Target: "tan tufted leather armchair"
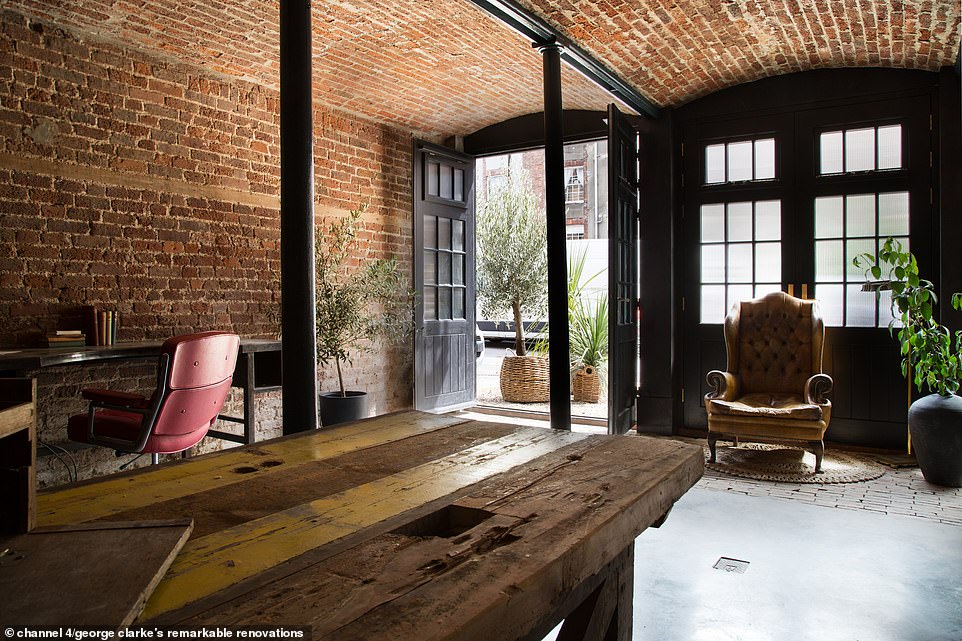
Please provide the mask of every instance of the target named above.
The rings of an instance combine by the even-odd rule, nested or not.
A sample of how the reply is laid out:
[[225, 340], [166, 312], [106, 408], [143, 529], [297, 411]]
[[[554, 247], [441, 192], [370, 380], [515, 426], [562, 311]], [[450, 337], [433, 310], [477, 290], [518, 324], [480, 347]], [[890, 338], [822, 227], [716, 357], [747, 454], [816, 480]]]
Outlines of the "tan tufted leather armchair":
[[827, 397], [833, 386], [832, 378], [822, 372], [824, 326], [815, 301], [795, 298], [783, 292], [776, 292], [755, 300], [745, 301], [733, 306], [726, 319], [724, 329], [727, 352], [727, 372], [713, 370], [707, 374], [707, 381], [712, 390], [705, 397], [708, 418], [710, 461], [716, 461], [716, 443], [718, 438], [769, 441], [806, 441], [816, 456], [816, 472], [820, 471], [824, 450], [824, 435], [831, 418], [831, 403]]

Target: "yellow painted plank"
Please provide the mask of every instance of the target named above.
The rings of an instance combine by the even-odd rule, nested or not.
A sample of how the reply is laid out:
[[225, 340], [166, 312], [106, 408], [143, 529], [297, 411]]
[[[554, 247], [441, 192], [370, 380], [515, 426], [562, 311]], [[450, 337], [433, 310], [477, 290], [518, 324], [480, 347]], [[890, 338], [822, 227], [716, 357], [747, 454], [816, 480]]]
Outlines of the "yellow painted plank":
[[180, 554], [146, 606], [142, 620], [173, 610], [210, 595], [295, 557], [413, 508], [454, 493], [460, 489], [583, 439], [587, 435], [536, 428], [526, 428], [509, 435], [369, 483], [190, 541]]
[[[250, 466], [258, 468], [257, 476], [290, 470], [292, 466], [325, 459], [465, 422], [460, 418], [416, 412], [404, 412], [379, 417], [370, 421], [317, 431], [301, 438], [286, 439], [254, 446], [255, 450], [238, 449], [176, 465], [158, 467], [134, 476], [107, 478], [100, 482], [61, 489], [38, 496], [37, 521], [42, 526], [82, 523], [125, 511], [222, 487], [250, 479], [251, 475], [232, 473], [238, 467]], [[257, 467], [266, 460], [280, 460], [284, 464], [265, 468]]]

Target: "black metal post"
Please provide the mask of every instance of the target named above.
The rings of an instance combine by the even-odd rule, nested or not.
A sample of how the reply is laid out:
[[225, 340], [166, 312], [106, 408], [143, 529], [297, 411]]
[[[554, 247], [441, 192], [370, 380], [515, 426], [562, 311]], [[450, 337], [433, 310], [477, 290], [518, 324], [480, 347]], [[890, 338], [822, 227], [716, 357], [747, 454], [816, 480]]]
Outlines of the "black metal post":
[[545, 124], [545, 176], [547, 231], [549, 349], [550, 421], [554, 429], [571, 430], [569, 339], [567, 289], [566, 224], [564, 170], [564, 149], [561, 62], [561, 48], [557, 43], [537, 44], [543, 56], [544, 110]]
[[283, 351], [283, 431], [285, 435], [318, 428], [317, 376], [315, 322], [314, 243], [314, 177], [312, 109], [311, 0], [280, 0], [280, 112], [281, 186], [280, 200], [282, 325]]

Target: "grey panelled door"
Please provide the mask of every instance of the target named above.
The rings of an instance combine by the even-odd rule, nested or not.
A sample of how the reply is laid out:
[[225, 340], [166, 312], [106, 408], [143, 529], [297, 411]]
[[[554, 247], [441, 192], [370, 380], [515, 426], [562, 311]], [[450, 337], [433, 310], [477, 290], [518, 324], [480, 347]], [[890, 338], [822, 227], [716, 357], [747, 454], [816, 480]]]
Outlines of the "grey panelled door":
[[623, 434], [631, 428], [637, 391], [638, 341], [637, 299], [638, 295], [638, 272], [637, 263], [639, 247], [638, 236], [638, 133], [613, 104], [608, 107], [609, 191], [609, 330], [608, 391], [609, 412], [608, 431], [612, 434]]
[[443, 411], [473, 404], [475, 397], [475, 250], [474, 227], [474, 158], [433, 144], [416, 141], [414, 156], [414, 280], [417, 293], [416, 312], [419, 323], [415, 341], [415, 409], [429, 411]]

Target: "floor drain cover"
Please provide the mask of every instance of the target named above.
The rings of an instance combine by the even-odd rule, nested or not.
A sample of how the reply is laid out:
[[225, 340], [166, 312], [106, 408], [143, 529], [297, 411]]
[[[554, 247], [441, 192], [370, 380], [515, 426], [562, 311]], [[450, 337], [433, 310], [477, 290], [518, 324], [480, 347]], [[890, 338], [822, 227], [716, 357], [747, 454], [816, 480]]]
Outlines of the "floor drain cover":
[[722, 570], [731, 573], [735, 573], [744, 574], [748, 568], [749, 562], [726, 557], [722, 557], [712, 566], [716, 569]]

